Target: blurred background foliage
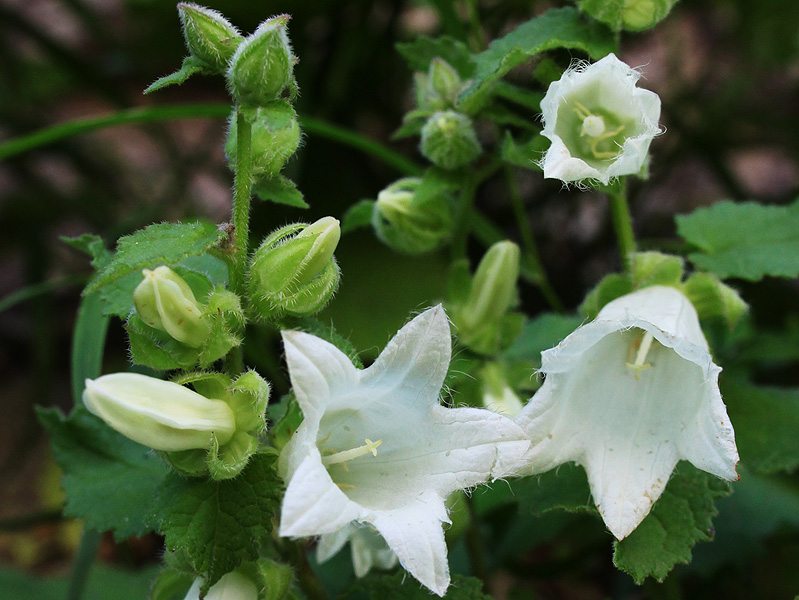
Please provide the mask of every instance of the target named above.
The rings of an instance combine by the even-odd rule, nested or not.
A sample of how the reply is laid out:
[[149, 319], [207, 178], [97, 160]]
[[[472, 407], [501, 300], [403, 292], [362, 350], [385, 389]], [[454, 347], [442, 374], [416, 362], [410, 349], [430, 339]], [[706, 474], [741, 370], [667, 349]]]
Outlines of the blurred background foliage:
[[[228, 219], [232, 180], [223, 152], [225, 122], [219, 119], [198, 119], [109, 128], [57, 142], [0, 162], [0, 484], [0, 597], [62, 598], [66, 581], [41, 579], [67, 574], [81, 526], [61, 520], [59, 477], [32, 409], [33, 405], [70, 407], [69, 362], [70, 338], [82, 283], [90, 272], [86, 259], [59, 242], [59, 236], [98, 233], [108, 242], [154, 221], [205, 218], [219, 223]], [[661, 94], [666, 134], [652, 145], [651, 179], [632, 187], [632, 213], [641, 245], [682, 251], [672, 217], [725, 198], [785, 204], [799, 196], [799, 8], [794, 0], [681, 0], [668, 18], [649, 33], [622, 35], [620, 58], [644, 69], [643, 85]], [[228, 102], [222, 80], [197, 76], [184, 85], [145, 97], [140, 92], [153, 80], [176, 69], [185, 53], [174, 3], [161, 0], [0, 0], [0, 142], [67, 120], [141, 106]], [[795, 476], [779, 480], [751, 478], [720, 504], [716, 543], [697, 546], [694, 564], [677, 570], [663, 583], [638, 586], [611, 566], [610, 539], [599, 522], [586, 517], [493, 515], [489, 538], [495, 561], [516, 556], [492, 587], [497, 598], [789, 598], [799, 591], [799, 494]], [[209, 2], [247, 33], [268, 15], [291, 12], [290, 34], [299, 62], [299, 115], [329, 121], [386, 144], [421, 164], [414, 140], [389, 141], [412, 102], [412, 75], [393, 45], [417, 36], [447, 34], [467, 40], [466, 5], [459, 0], [324, 0], [247, 2], [222, 0]], [[369, 230], [345, 235], [337, 253], [344, 274], [339, 294], [323, 315], [370, 358], [411, 313], [441, 298], [447, 261], [444, 256], [402, 257], [380, 245]], [[591, 286], [620, 265], [604, 196], [564, 188], [532, 171], [519, 169], [515, 175], [556, 292], [572, 310]], [[319, 135], [309, 135], [286, 171], [304, 193], [311, 210], [254, 204], [253, 241], [286, 222], [341, 215], [353, 202], [371, 197], [402, 174], [374, 157]], [[798, 282], [770, 279], [756, 285], [732, 282], [753, 306], [750, 321], [771, 335], [754, 339], [722, 330], [710, 337], [727, 373], [748, 372], [760, 383], [799, 386]], [[103, 564], [144, 569], [131, 576], [99, 570], [92, 575], [87, 598], [110, 584], [140, 598], [160, 554], [160, 539], [152, 536], [117, 544], [107, 537], [100, 548]], [[486, 37], [491, 40], [546, 9], [567, 3], [543, 0], [480, 0], [478, 4]], [[500, 175], [479, 189], [477, 205], [513, 239], [518, 237], [505, 183]], [[275, 337], [256, 330], [248, 344], [248, 361], [286, 391]], [[104, 371], [126, 369], [124, 332], [117, 320], [111, 326]], [[524, 311], [532, 316], [547, 308], [535, 287], [521, 286]], [[511, 79], [528, 86], [533, 64], [512, 71]], [[462, 547], [451, 553], [452, 570], [467, 569]], [[325, 572], [333, 578], [348, 570], [342, 555]], [[549, 56], [563, 69], [573, 57], [558, 51]], [[469, 249], [475, 261], [483, 252], [477, 244]], [[490, 146], [491, 129], [478, 134]]]

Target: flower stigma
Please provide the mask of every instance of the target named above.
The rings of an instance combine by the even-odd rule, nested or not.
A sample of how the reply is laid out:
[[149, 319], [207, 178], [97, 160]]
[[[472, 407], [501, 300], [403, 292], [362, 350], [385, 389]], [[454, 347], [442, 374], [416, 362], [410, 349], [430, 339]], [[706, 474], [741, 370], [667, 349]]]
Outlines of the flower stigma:
[[[348, 450], [333, 453], [322, 457], [322, 463], [325, 467], [335, 464], [342, 464], [345, 470], [348, 470], [346, 463], [351, 460], [370, 453], [376, 457], [377, 455], [377, 449], [382, 443], [382, 439], [375, 442], [365, 437], [365, 444], [361, 446]], [[332, 450], [324, 449], [328, 452], [333, 452]]]
[[645, 362], [654, 340], [653, 333], [646, 331], [635, 340], [631, 346], [630, 351], [630, 360], [635, 352], [635, 357], [634, 362], [626, 362], [626, 366], [634, 372], [636, 380], [640, 380], [640, 372], [651, 367], [651, 364]]
[[582, 104], [575, 100], [574, 103], [576, 107], [574, 111], [582, 121], [582, 125], [580, 137], [588, 136], [590, 138], [589, 143], [591, 151], [595, 158], [600, 159], [614, 158], [618, 155], [618, 151], [604, 151], [598, 150], [597, 146], [600, 142], [614, 137], [624, 130], [624, 125], [621, 125], [617, 128], [611, 131], [606, 131], [606, 127], [605, 122], [602, 116], [593, 114]]

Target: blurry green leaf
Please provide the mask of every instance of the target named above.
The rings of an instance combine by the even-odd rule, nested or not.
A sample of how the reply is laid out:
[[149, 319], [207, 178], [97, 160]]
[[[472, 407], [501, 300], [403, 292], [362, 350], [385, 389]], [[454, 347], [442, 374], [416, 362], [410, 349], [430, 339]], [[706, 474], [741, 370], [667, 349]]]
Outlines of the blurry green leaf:
[[743, 463], [751, 470], [761, 473], [772, 473], [785, 470], [794, 471], [799, 464], [799, 389], [756, 386], [727, 378], [722, 380], [722, 393], [730, 418], [735, 429], [736, 443]]
[[262, 200], [299, 208], [309, 208], [309, 205], [305, 201], [302, 194], [297, 188], [295, 183], [282, 175], [278, 175], [273, 177], [265, 178], [258, 180], [253, 187], [253, 193]]
[[[113, 590], [113, 600], [142, 600], [147, 598], [151, 583], [157, 572], [157, 568], [152, 567], [138, 571], [130, 571], [112, 568], [100, 564], [91, 569], [85, 591], [80, 600], [109, 600], [109, 590]], [[4, 567], [0, 572], [0, 589], [4, 598], [11, 600], [64, 600], [67, 596], [69, 585], [69, 576], [51, 576], [31, 575]]]
[[712, 540], [713, 534], [711, 519], [716, 515], [715, 500], [729, 494], [730, 490], [727, 483], [712, 475], [699, 470], [686, 462], [681, 462], [651, 512], [631, 534], [623, 540], [615, 542], [614, 563], [618, 568], [628, 573], [639, 585], [649, 576], [661, 582], [677, 563], [690, 563], [692, 547], [698, 542]]
[[164, 568], [158, 575], [150, 591], [149, 600], [184, 600], [187, 593], [193, 582], [192, 578], [186, 574], [169, 568]]
[[157, 492], [155, 514], [160, 523], [159, 529], [166, 537], [165, 543], [168, 550], [186, 552], [198, 575], [204, 578], [206, 591], [225, 574], [233, 570], [243, 562], [256, 560], [259, 555], [260, 539], [271, 531], [273, 518], [282, 496], [282, 483], [274, 468], [275, 454], [258, 454], [252, 458], [242, 474], [233, 479], [219, 481], [197, 478], [188, 479], [171, 472]]
[[582, 50], [594, 59], [598, 59], [614, 51], [616, 46], [612, 32], [603, 24], [583, 19], [576, 8], [560, 8], [551, 10], [522, 24], [514, 30], [503, 37], [493, 41], [488, 49], [473, 57], [476, 67], [472, 82], [459, 96], [459, 106], [468, 113], [482, 104], [492, 85], [512, 69], [539, 53], [556, 48], [566, 48]]
[[374, 201], [370, 200], [362, 200], [349, 207], [342, 218], [341, 230], [342, 234], [348, 233], [359, 228], [371, 227], [372, 217], [374, 206]]
[[184, 60], [179, 70], [169, 75], [159, 78], [144, 90], [145, 95], [164, 88], [171, 85], [179, 85], [183, 83], [194, 74], [201, 73], [207, 69], [204, 62], [192, 56], [187, 56]]
[[76, 237], [64, 237], [60, 238], [63, 242], [76, 249], [88, 255], [92, 258], [92, 266], [99, 271], [110, 261], [112, 254], [106, 247], [103, 239], [99, 236], [91, 234], [83, 234], [82, 236]]
[[103, 268], [83, 293], [88, 293], [110, 284], [134, 272], [146, 267], [162, 264], [173, 265], [188, 256], [201, 255], [223, 239], [225, 234], [215, 225], [207, 222], [196, 222], [192, 223], [161, 223], [151, 225], [132, 234], [119, 239], [116, 252], [110, 262]]
[[412, 71], [427, 72], [430, 64], [434, 58], [439, 57], [443, 59], [453, 67], [462, 79], [468, 79], [474, 73], [474, 66], [471, 62], [471, 53], [466, 44], [449, 36], [443, 36], [435, 39], [424, 36], [419, 36], [413, 42], [396, 44], [396, 48], [406, 61]]
[[531, 110], [530, 118], [537, 120], [540, 113], [540, 103], [543, 98], [543, 94], [541, 92], [525, 89], [504, 81], [497, 81], [494, 90], [495, 95], [499, 97]]
[[703, 251], [690, 254], [690, 260], [698, 266], [714, 273], [723, 279], [733, 277], [756, 281], [767, 275], [793, 278], [799, 275], [799, 200], [788, 206], [768, 206], [753, 202], [738, 203], [724, 201], [707, 208], [701, 208], [690, 214], [676, 217], [678, 233], [689, 242], [699, 247]]
[[531, 118], [526, 118], [517, 114], [504, 105], [496, 103], [491, 105], [482, 111], [480, 116], [498, 125], [515, 127], [528, 132], [538, 133], [542, 128]]
[[621, 274], [611, 274], [604, 277], [587, 295], [579, 307], [578, 312], [586, 316], [590, 319], [594, 319], [602, 308], [611, 301], [630, 293], [633, 291], [633, 285], [629, 276]]
[[526, 142], [517, 144], [510, 132], [506, 132], [501, 149], [501, 157], [506, 162], [516, 166], [536, 171], [540, 171], [539, 161], [542, 159], [545, 151], [549, 145], [549, 140], [540, 135], [535, 135]]
[[503, 357], [510, 360], [531, 360], [540, 365], [540, 353], [555, 346], [576, 329], [584, 322], [583, 318], [573, 315], [564, 315], [552, 313], [543, 313], [527, 321], [520, 335], [509, 349], [503, 353]]
[[667, 16], [677, 0], [579, 0], [578, 4], [580, 8], [594, 18], [609, 25], [616, 31], [624, 30], [639, 31], [651, 28]]
[[748, 309], [748, 305], [740, 296], [736, 290], [725, 284], [716, 276], [710, 273], [695, 273], [684, 282], [682, 290], [697, 310], [698, 315], [702, 319], [715, 316], [721, 316], [727, 321], [732, 329]]
[[[374, 572], [359, 580], [345, 593], [339, 596], [338, 600], [429, 600], [431, 596], [430, 592], [413, 579], [407, 576], [401, 571], [390, 575], [379, 575]], [[452, 581], [443, 600], [491, 600], [490, 596], [482, 592], [482, 583], [478, 578], [454, 575]]]
[[149, 449], [117, 433], [81, 407], [65, 418], [58, 409], [38, 409], [39, 420], [49, 433], [56, 461], [63, 471], [63, 485], [67, 498], [65, 514], [83, 519], [86, 527], [100, 531], [114, 530], [115, 538], [120, 540], [135, 535], [141, 535], [151, 530], [148, 520], [155, 491], [169, 469], [155, 457]]
[[82, 393], [84, 389], [85, 379], [98, 377], [101, 373], [103, 356], [108, 326], [108, 318], [104, 316], [102, 311], [103, 307], [102, 302], [96, 293], [84, 296], [81, 300], [73, 333], [71, 351], [71, 384], [73, 403], [77, 406], [82, 406]]

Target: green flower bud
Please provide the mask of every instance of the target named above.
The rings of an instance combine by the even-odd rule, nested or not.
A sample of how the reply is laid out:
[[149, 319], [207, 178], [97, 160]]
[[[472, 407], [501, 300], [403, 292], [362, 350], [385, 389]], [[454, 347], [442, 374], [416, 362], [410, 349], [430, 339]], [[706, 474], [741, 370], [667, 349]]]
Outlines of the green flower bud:
[[221, 444], [227, 443], [233, 435], [236, 427], [234, 413], [225, 401], [207, 398], [178, 384], [134, 373], [117, 373], [100, 377], [94, 380], [87, 379], [82, 401], [88, 410], [99, 417], [112, 428], [133, 440], [156, 450], [167, 451], [182, 451], [196, 449], [210, 449], [214, 440]]
[[202, 346], [207, 339], [210, 332], [210, 326], [204, 318], [204, 308], [197, 302], [191, 289], [183, 279], [168, 267], [160, 266], [153, 270], [143, 269], [144, 280], [136, 287], [133, 295], [135, 309], [141, 319], [148, 325], [162, 331], [166, 331], [171, 337], [188, 346], [195, 348]]
[[477, 137], [470, 118], [463, 114], [451, 110], [435, 112], [427, 121], [422, 129], [420, 149], [421, 153], [434, 164], [445, 169], [455, 169], [466, 165], [474, 161], [481, 154], [482, 149]]
[[437, 95], [448, 105], [454, 105], [457, 99], [458, 93], [462, 87], [462, 83], [456, 70], [440, 57], [435, 57], [430, 65], [429, 72], [430, 84]]
[[336, 290], [339, 279], [339, 270], [333, 255], [340, 237], [339, 221], [332, 217], [325, 217], [310, 225], [299, 224], [289, 225], [278, 230], [266, 238], [254, 255], [250, 272], [250, 293], [253, 304], [263, 317], [286, 313], [297, 316], [304, 316], [321, 310]]
[[238, 46], [231, 60], [227, 75], [230, 91], [239, 104], [257, 106], [262, 106], [277, 99], [287, 87], [294, 89], [296, 86], [293, 75], [293, 69], [295, 62], [287, 32], [287, 25], [290, 15], [280, 15], [266, 20], [248, 37]]
[[[238, 109], [243, 112], [246, 119], [252, 124], [251, 135], [251, 145], [253, 173], [256, 177], [271, 177], [277, 175], [291, 156], [296, 152], [301, 140], [301, 133], [296, 112], [288, 100], [278, 100], [261, 107], [249, 107]], [[234, 111], [229, 121], [230, 125], [229, 134], [225, 148], [232, 169], [236, 169], [237, 147], [237, 125], [236, 112]]]
[[210, 68], [216, 72], [223, 73], [227, 70], [229, 62], [238, 46], [244, 40], [238, 30], [217, 11], [191, 3], [179, 3], [177, 6], [187, 47], [191, 55], [205, 63]]
[[421, 197], [416, 193], [423, 180], [419, 178], [404, 178], [392, 184], [379, 193], [373, 211], [373, 225], [379, 238], [393, 249], [410, 254], [418, 254], [431, 251], [439, 247], [449, 238], [452, 228], [452, 208], [447, 195], [443, 193]]

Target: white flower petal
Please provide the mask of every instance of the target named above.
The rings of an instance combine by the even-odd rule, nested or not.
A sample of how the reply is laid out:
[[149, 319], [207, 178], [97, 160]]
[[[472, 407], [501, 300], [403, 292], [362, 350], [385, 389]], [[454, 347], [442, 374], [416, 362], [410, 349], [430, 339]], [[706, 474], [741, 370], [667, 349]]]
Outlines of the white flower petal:
[[397, 510], [375, 512], [371, 522], [395, 553], [403, 567], [425, 586], [440, 596], [444, 596], [450, 581], [448, 564], [446, 558], [446, 545], [441, 522], [449, 522], [443, 500], [436, 494], [427, 492], [410, 505]]
[[[547, 375], [543, 386], [515, 420], [527, 432], [533, 445], [525, 458], [527, 472], [543, 472], [570, 460], [585, 466], [594, 500], [611, 532], [620, 540], [635, 529], [661, 494], [678, 460], [687, 459], [699, 468], [728, 479], [736, 479], [735, 469], [738, 459], [733, 432], [718, 389], [719, 368], [712, 361], [694, 309], [685, 296], [673, 288], [653, 286], [615, 300], [603, 308], [595, 321], [579, 328], [555, 348], [542, 353], [542, 371]], [[641, 338], [641, 329], [657, 339], [645, 358], [650, 367], [637, 373], [629, 367], [631, 351]]]

